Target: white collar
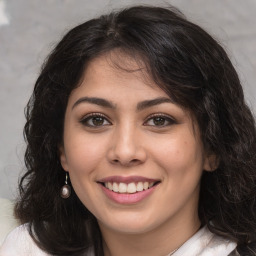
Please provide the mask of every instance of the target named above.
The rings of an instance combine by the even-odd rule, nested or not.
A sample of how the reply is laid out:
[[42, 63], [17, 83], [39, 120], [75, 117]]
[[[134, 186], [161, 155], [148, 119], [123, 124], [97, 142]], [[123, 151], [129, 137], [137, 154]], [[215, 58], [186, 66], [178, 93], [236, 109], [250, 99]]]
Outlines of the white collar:
[[173, 254], [169, 254], [166, 256], [170, 255], [175, 256], [217, 256], [215, 255], [222, 256], [226, 256], [236, 248], [236, 243], [233, 242], [229, 240], [216, 235], [216, 234], [211, 233], [207, 227], [206, 226], [202, 228], [188, 240], [175, 252]]

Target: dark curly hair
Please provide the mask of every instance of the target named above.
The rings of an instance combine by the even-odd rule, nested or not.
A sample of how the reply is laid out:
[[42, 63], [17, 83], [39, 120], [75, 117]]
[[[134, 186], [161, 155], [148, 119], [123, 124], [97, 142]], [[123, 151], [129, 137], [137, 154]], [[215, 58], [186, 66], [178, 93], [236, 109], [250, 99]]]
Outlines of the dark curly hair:
[[27, 143], [25, 158], [27, 170], [20, 182], [20, 198], [16, 205], [16, 214], [22, 223], [29, 223], [30, 233], [39, 246], [49, 253], [56, 255], [81, 255], [89, 248], [94, 248], [95, 255], [103, 256], [102, 239], [96, 219], [80, 201], [74, 191], [68, 199], [64, 200], [58, 194], [66, 176], [59, 161], [59, 147], [62, 142], [64, 116], [69, 96], [72, 90], [79, 86], [82, 75], [91, 60], [115, 49], [119, 49], [131, 57], [144, 63], [153, 80], [178, 104], [191, 112], [199, 126], [203, 143], [207, 151], [217, 156], [218, 168], [212, 172], [204, 172], [202, 178], [199, 205], [199, 216], [202, 224], [207, 225], [211, 232], [230, 239], [238, 243], [237, 250], [241, 255], [256, 255], [256, 135], [255, 120], [245, 102], [242, 88], [237, 74], [223, 47], [199, 26], [190, 22], [176, 9], [172, 7], [167, 8], [144, 6], [135, 6], [90, 20], [76, 27], [67, 33], [50, 54], [43, 66], [26, 109], [27, 121], [23, 132]]

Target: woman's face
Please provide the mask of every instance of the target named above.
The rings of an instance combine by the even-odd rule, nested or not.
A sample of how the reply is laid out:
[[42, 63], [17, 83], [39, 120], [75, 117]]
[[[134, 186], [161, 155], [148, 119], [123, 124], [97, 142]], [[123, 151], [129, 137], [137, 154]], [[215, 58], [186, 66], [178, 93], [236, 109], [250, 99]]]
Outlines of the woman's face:
[[61, 162], [64, 169], [69, 172], [73, 188], [82, 202], [98, 220], [100, 227], [119, 232], [139, 234], [157, 229], [162, 226], [179, 225], [180, 229], [185, 225], [198, 222], [197, 214], [200, 180], [203, 169], [210, 169], [208, 160], [204, 153], [197, 125], [193, 123], [189, 113], [174, 103], [171, 98], [143, 73], [134, 61], [126, 59], [125, 67], [129, 67], [134, 72], [128, 72], [114, 66], [106, 55], [92, 61], [85, 72], [81, 86], [73, 90], [70, 96], [66, 110], [64, 126], [64, 142], [61, 148]]

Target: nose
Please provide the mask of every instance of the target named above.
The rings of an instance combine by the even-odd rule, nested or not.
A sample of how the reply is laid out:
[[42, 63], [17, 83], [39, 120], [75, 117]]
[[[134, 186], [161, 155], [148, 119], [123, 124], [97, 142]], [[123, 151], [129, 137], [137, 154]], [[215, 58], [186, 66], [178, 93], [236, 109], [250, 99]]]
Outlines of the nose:
[[130, 125], [126, 125], [115, 130], [111, 139], [110, 145], [107, 156], [109, 160], [112, 164], [126, 166], [124, 167], [135, 166], [144, 163], [147, 157], [146, 151], [141, 143], [142, 139], [138, 131]]

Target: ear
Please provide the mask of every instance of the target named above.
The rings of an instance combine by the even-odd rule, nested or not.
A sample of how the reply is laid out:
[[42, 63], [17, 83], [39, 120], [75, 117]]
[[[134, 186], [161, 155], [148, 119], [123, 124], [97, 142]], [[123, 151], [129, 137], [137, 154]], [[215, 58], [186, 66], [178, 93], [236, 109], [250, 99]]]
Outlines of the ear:
[[218, 168], [219, 162], [218, 157], [214, 154], [209, 154], [209, 155], [205, 157], [204, 162], [203, 169], [206, 171], [214, 171]]
[[68, 171], [68, 165], [66, 156], [64, 146], [62, 145], [63, 146], [59, 146], [59, 152], [60, 162], [62, 166], [62, 168], [66, 171]]

